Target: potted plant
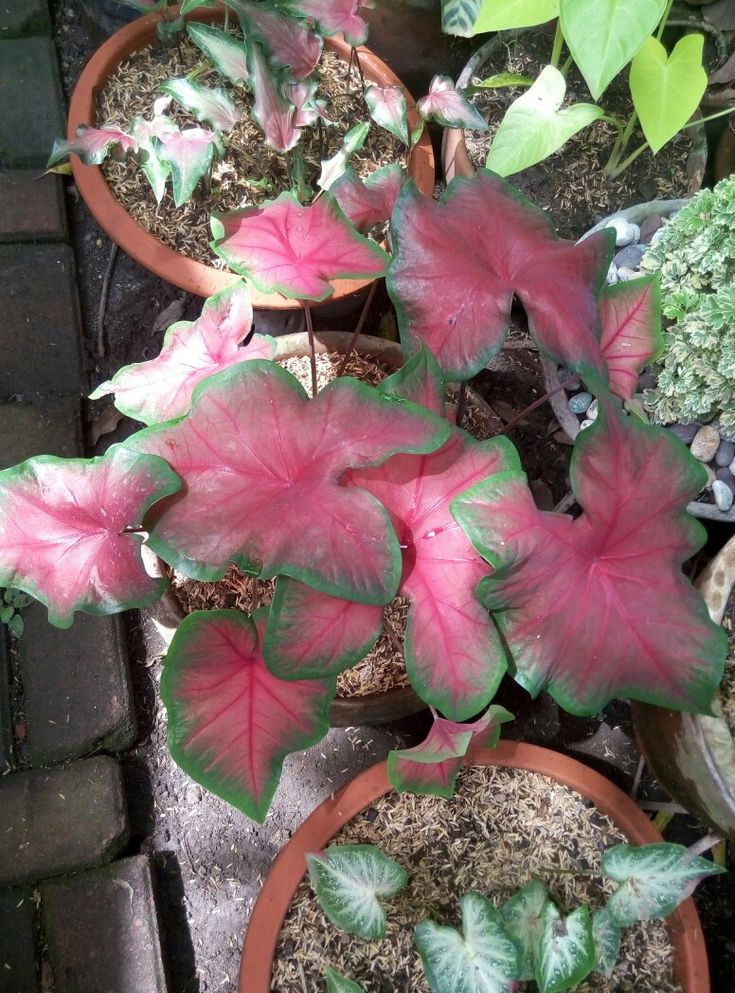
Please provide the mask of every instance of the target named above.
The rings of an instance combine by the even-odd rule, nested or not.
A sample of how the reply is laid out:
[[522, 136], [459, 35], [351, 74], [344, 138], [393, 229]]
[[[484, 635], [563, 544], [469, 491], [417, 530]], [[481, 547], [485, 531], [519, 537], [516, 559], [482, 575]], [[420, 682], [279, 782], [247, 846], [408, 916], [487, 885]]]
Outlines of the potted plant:
[[[409, 181], [392, 211], [391, 238], [395, 251], [388, 278], [408, 362], [376, 389], [344, 376], [311, 397], [290, 374], [267, 358], [246, 359], [270, 344], [257, 338], [241, 349], [251, 321], [245, 288], [233, 287], [208, 303], [200, 321], [171, 333], [158, 359], [126, 369], [106, 385], [122, 409], [148, 426], [97, 460], [32, 459], [0, 474], [0, 584], [22, 589], [48, 605], [51, 622], [68, 627], [76, 609], [105, 613], [152, 603], [166, 584], [148, 575], [139, 556], [142, 542], [171, 566], [194, 579], [219, 580], [233, 561], [247, 575], [277, 580], [273, 605], [248, 616], [236, 611], [195, 612], [180, 625], [169, 650], [163, 682], [172, 752], [189, 774], [257, 819], [264, 818], [286, 753], [317, 741], [325, 733], [337, 674], [360, 659], [380, 634], [384, 606], [400, 591], [410, 602], [404, 653], [411, 686], [436, 715], [427, 740], [406, 758], [435, 778], [492, 730], [494, 693], [506, 669], [534, 696], [545, 689], [575, 714], [595, 714], [615, 695], [706, 713], [723, 669], [724, 637], [680, 567], [703, 542], [703, 530], [683, 509], [702, 484], [704, 470], [672, 433], [630, 417], [622, 408], [641, 357], [619, 346], [633, 337], [656, 340], [658, 312], [650, 304], [653, 276], [612, 307], [603, 285], [612, 249], [608, 231], [574, 245], [557, 238], [547, 218], [498, 177], [483, 171], [472, 180], [456, 180], [439, 203], [423, 197]], [[594, 426], [579, 435], [572, 459], [572, 486], [583, 513], [577, 518], [537, 511], [513, 446], [505, 437], [476, 441], [446, 416], [444, 382], [468, 380], [501, 347], [513, 294], [521, 299], [540, 350], [593, 385], [601, 408]], [[236, 241], [246, 269], [262, 280], [287, 270], [293, 295], [331, 275], [318, 251], [303, 251], [296, 263], [287, 244], [281, 262], [263, 247], [262, 225], [277, 224], [288, 204], [275, 202], [241, 224]], [[340, 258], [374, 257], [379, 250], [350, 227], [328, 192], [310, 209], [308, 228], [316, 248], [328, 241]], [[671, 478], [667, 503], [652, 505], [649, 488], [663, 470]], [[670, 603], [678, 603], [680, 636], [671, 647]]]
[[[460, 775], [459, 791], [453, 800], [396, 796], [384, 762], [362, 774], [315, 810], [282, 850], [269, 873], [247, 928], [238, 989], [261, 993], [275, 987], [284, 992], [317, 986], [326, 972], [327, 990], [369, 993], [391, 983], [417, 989], [417, 972], [435, 992], [481, 988], [502, 992], [517, 989], [517, 981], [536, 978], [542, 991], [570, 990], [596, 969], [580, 989], [608, 990], [622, 982], [645, 992], [671, 988], [673, 977], [650, 974], [650, 961], [643, 965], [647, 941], [661, 943], [661, 932], [639, 930], [629, 972], [615, 973], [623, 918], [666, 916], [678, 900], [692, 891], [697, 871], [706, 876], [722, 870], [679, 846], [664, 844], [655, 827], [627, 796], [598, 774], [574, 760], [535, 746], [506, 742], [472, 754]], [[705, 948], [694, 905], [686, 899], [666, 922], [673, 947], [675, 977], [684, 993], [706, 993], [709, 987]], [[445, 925], [457, 922], [456, 901], [468, 889], [474, 892], [461, 900], [464, 935]], [[676, 876], [684, 884], [676, 899], [668, 886]], [[569, 916], [549, 903], [548, 885]], [[642, 903], [636, 913], [627, 899], [634, 890]], [[318, 903], [303, 881], [308, 866]], [[601, 883], [609, 870], [621, 887]], [[594, 904], [592, 915], [578, 904], [585, 899]], [[622, 899], [628, 906], [624, 915], [616, 909]]]
[[[348, 67], [345, 87], [406, 100], [405, 90], [387, 66], [360, 45], [367, 36], [367, 25], [350, 7], [325, 20], [305, 5], [287, 10], [241, 0], [230, 0], [228, 7], [183, 4], [194, 69], [174, 80], [160, 82], [167, 95], [128, 83], [126, 90], [143, 94], [137, 118], [106, 127], [99, 118], [100, 93], [123, 61], [155, 45], [158, 29], [178, 27], [179, 10], [147, 3], [154, 11], [120, 30], [97, 51], [81, 75], [70, 104], [68, 141], [56, 144], [51, 163], [71, 152], [76, 184], [92, 213], [111, 238], [151, 271], [191, 292], [208, 297], [236, 281], [236, 276], [212, 265], [215, 261], [207, 246], [206, 230], [192, 249], [192, 210], [216, 212], [217, 196], [231, 205], [255, 204], [280, 192], [271, 173], [275, 171], [282, 190], [295, 189], [301, 201], [307, 204], [346, 167], [349, 158], [364, 142], [371, 116], [365, 104], [354, 121], [332, 121], [333, 107], [316, 92], [315, 66], [322, 50]], [[433, 188], [434, 172], [431, 144], [423, 133], [412, 100], [408, 99], [411, 130], [404, 149], [394, 142], [393, 161], [405, 158], [408, 172], [427, 193]], [[104, 157], [113, 154], [135, 160], [147, 179], [134, 189], [135, 220], [111, 188]], [[335, 284], [337, 297], [353, 294], [370, 283], [370, 275], [348, 272]], [[254, 305], [267, 308], [293, 307], [279, 294], [254, 292]], [[231, 7], [240, 19], [245, 40], [215, 25], [228, 20]], [[317, 160], [316, 173], [300, 150], [311, 133], [308, 157]], [[318, 174], [318, 157], [330, 162], [327, 181]], [[260, 142], [263, 152], [255, 159], [244, 151]], [[236, 130], [252, 119], [245, 144]], [[186, 244], [179, 250], [174, 246], [181, 230], [187, 230]], [[151, 227], [171, 215], [159, 238]], [[203, 73], [219, 85], [205, 85], [198, 80]], [[203, 200], [194, 192], [198, 183], [206, 188]], [[131, 182], [125, 171], [121, 189]], [[338, 34], [344, 27], [348, 41]], [[168, 46], [176, 58], [177, 46]], [[350, 139], [339, 144], [349, 130]]]
[[[568, 236], [580, 234], [597, 217], [641, 200], [641, 187], [653, 187], [648, 197], [680, 196], [700, 188], [706, 160], [706, 139], [700, 126], [689, 128], [693, 143], [685, 174], [681, 169], [685, 156], [669, 145], [696, 112], [708, 81], [702, 65], [703, 35], [689, 34], [681, 38], [668, 56], [660, 39], [669, 18], [671, 4], [651, 4], [639, 11], [636, 4], [590, 4], [583, 2], [507, 4], [500, 0], [487, 0], [471, 32], [498, 30], [474, 55], [457, 84], [487, 108], [482, 113], [497, 129], [488, 150], [487, 136], [475, 135], [473, 142], [479, 145], [471, 160], [461, 131], [444, 135], [443, 159], [446, 176], [468, 175], [476, 161], [507, 177], [519, 172], [523, 190], [536, 191], [546, 209], [559, 210]], [[573, 102], [585, 86], [595, 102]], [[557, 17], [555, 36], [545, 31], [553, 17]], [[629, 86], [620, 74], [630, 62]], [[575, 183], [575, 175], [585, 175], [584, 186]], [[561, 66], [565, 44], [570, 54]], [[666, 161], [662, 172], [659, 164], [658, 153]], [[523, 28], [518, 36], [505, 29]], [[599, 27], [590, 33], [589, 24]]]

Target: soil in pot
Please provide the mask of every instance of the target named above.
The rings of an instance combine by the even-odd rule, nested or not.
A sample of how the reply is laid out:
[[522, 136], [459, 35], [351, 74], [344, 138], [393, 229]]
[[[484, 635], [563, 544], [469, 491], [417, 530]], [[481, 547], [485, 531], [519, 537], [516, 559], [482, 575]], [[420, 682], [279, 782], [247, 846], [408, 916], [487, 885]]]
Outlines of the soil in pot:
[[[569, 238], [577, 238], [602, 217], [616, 210], [644, 201], [685, 196], [700, 186], [701, 175], [693, 188], [685, 167], [692, 140], [684, 133], [675, 137], [654, 157], [648, 149], [618, 177], [609, 180], [602, 172], [618, 135], [611, 123], [597, 121], [569, 140], [562, 148], [542, 162], [509, 178], [510, 182], [533, 202], [551, 214], [560, 235]], [[552, 37], [545, 29], [531, 29], [506, 40], [484, 66], [482, 74], [471, 79], [473, 86], [495, 73], [511, 72], [535, 78], [549, 59]], [[465, 131], [464, 136], [470, 159], [476, 168], [484, 166], [493, 136], [508, 107], [524, 90], [515, 86], [481, 90], [470, 99], [490, 124], [489, 132]], [[607, 113], [627, 121], [631, 108], [626, 72], [616, 78], [601, 99]], [[565, 104], [590, 101], [589, 93], [576, 67], [572, 66], [567, 76], [567, 96]], [[628, 147], [633, 150], [643, 142], [643, 135], [637, 127]]]
[[[114, 195], [138, 223], [167, 246], [198, 261], [217, 268], [225, 268], [225, 263], [210, 250], [210, 215], [216, 211], [226, 211], [261, 203], [292, 187], [286, 166], [293, 155], [286, 156], [265, 145], [262, 132], [251, 117], [253, 94], [224, 80], [213, 67], [195, 77], [202, 84], [224, 88], [244, 111], [242, 119], [226, 137], [226, 155], [213, 166], [211, 192], [205, 193], [200, 185], [188, 203], [176, 208], [169, 188], [158, 205], [148, 182], [137, 163], [106, 160], [101, 167]], [[137, 114], [150, 118], [154, 101], [161, 96], [159, 88], [167, 80], [185, 76], [207, 64], [199, 48], [184, 34], [179, 46], [166, 47], [156, 44], [126, 57], [98, 95], [96, 120], [129, 129]], [[306, 127], [297, 146], [306, 161], [306, 181], [316, 193], [321, 161], [335, 154], [349, 128], [368, 118], [358, 72], [326, 47], [316, 71], [319, 94], [328, 100], [329, 112], [335, 119], [337, 127]], [[363, 178], [382, 165], [402, 160], [403, 146], [385, 129], [372, 125], [363, 149], [352, 156], [351, 165]], [[180, 126], [200, 125], [173, 100], [167, 112]], [[233, 35], [239, 30], [231, 24]]]
[[[363, 984], [370, 993], [428, 993], [429, 989], [413, 941], [414, 926], [425, 917], [458, 927], [458, 900], [469, 888], [478, 890], [499, 904], [530, 879], [538, 875], [559, 905], [570, 910], [582, 900], [600, 907], [613, 884], [594, 873], [605, 849], [626, 839], [608, 817], [575, 792], [552, 779], [527, 770], [477, 766], [461, 771], [456, 796], [450, 800], [390, 792], [358, 815], [333, 838], [330, 844], [375, 844], [406, 868], [410, 877], [408, 887], [389, 905], [387, 938], [373, 944], [336, 929], [319, 909], [307, 878], [297, 890], [282, 929], [274, 962], [272, 988], [280, 993], [300, 993], [321, 988], [326, 963]], [[624, 933], [620, 961], [611, 980], [594, 975], [576, 987], [577, 993], [673, 993], [681, 988], [673, 978], [672, 949], [664, 922], [658, 921], [635, 925]], [[519, 993], [531, 993], [532, 983], [519, 986]]]

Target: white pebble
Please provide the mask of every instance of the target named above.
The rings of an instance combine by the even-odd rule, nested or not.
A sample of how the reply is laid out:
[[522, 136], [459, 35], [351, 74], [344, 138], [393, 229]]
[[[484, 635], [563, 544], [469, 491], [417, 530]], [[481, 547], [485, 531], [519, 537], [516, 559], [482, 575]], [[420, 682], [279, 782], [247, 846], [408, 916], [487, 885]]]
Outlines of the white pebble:
[[636, 242], [640, 241], [640, 229], [638, 225], [630, 222], [620, 217], [614, 217], [607, 222], [605, 227], [614, 229], [616, 234], [615, 241], [616, 247], [623, 247]]
[[597, 418], [599, 406], [599, 403], [597, 399], [594, 399], [591, 403], [587, 409], [586, 414], [586, 418], [591, 421], [593, 421]]
[[618, 276], [620, 281], [628, 281], [639, 277], [641, 273], [635, 270], [625, 267], [618, 267]]
[[716, 478], [712, 485], [712, 490], [715, 502], [717, 507], [721, 512], [726, 513], [732, 508], [734, 496], [733, 492], [725, 482]]
[[594, 424], [594, 419], [585, 418], [580, 425], [580, 431], [585, 429]]
[[614, 262], [611, 262], [606, 277], [605, 281], [607, 285], [613, 285], [619, 282], [619, 276], [617, 267]]

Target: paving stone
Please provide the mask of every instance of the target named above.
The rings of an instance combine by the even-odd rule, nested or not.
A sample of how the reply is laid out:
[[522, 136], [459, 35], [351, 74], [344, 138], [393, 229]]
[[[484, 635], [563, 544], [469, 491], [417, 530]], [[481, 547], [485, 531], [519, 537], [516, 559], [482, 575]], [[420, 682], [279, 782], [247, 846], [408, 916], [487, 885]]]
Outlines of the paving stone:
[[27, 757], [32, 767], [54, 764], [99, 751], [123, 752], [135, 740], [136, 726], [125, 644], [119, 617], [94, 615], [78, 612], [70, 629], [60, 630], [48, 624], [46, 607], [35, 603], [24, 610], [25, 630], [21, 645], [21, 671], [27, 727]]
[[13, 743], [14, 739], [12, 713], [10, 707], [10, 672], [6, 631], [0, 624], [0, 773], [13, 766], [14, 758]]
[[[12, 41], [0, 40], [0, 106], [3, 110], [0, 120], [0, 169], [43, 169], [49, 157], [55, 139], [65, 137], [66, 124], [63, 98], [54, 44], [49, 38], [30, 38]], [[9, 0], [0, 0], [1, 6]]]
[[0, 890], [0, 989], [5, 993], [39, 993], [39, 966], [40, 956], [36, 920], [36, 905], [33, 898], [33, 890], [29, 887]]
[[73, 253], [69, 245], [0, 245], [0, 344], [0, 401], [21, 395], [27, 402], [41, 395], [79, 393], [81, 388], [81, 321], [76, 285]]
[[55, 983], [55, 993], [164, 993], [167, 988], [161, 951], [158, 923], [149, 860], [144, 856], [134, 856], [98, 869], [43, 883], [41, 888], [44, 928], [48, 946], [48, 956]]
[[0, 0], [0, 39], [4, 40], [45, 35], [50, 37], [52, 29], [48, 8], [46, 0]]
[[81, 433], [81, 415], [79, 399], [67, 396], [47, 401], [41, 401], [31, 404], [0, 404], [0, 469], [8, 468], [35, 455], [46, 454], [67, 457], [78, 457], [84, 454]]
[[38, 170], [14, 170], [0, 172], [0, 244], [24, 241], [49, 241], [66, 240], [67, 229], [62, 182], [58, 175], [50, 175], [40, 178]]
[[113, 860], [127, 844], [129, 829], [120, 765], [109, 756], [96, 756], [52, 769], [14, 772], [0, 778], [0, 886], [15, 886], [97, 865]]

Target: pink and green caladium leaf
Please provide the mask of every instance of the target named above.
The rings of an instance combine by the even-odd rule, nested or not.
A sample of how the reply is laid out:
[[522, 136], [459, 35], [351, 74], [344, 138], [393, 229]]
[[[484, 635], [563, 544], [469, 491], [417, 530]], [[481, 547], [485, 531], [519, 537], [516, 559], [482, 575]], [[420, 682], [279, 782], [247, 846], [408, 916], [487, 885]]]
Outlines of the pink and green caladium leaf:
[[306, 17], [313, 20], [320, 35], [329, 36], [342, 33], [346, 42], [354, 47], [365, 44], [369, 31], [368, 23], [356, 13], [358, 8], [375, 6], [362, 0], [297, 0], [289, 5], [296, 16]]
[[255, 96], [252, 112], [254, 119], [264, 134], [266, 143], [280, 152], [287, 152], [296, 145], [302, 133], [295, 123], [296, 105], [285, 96], [277, 75], [269, 66], [260, 45], [253, 43], [248, 48], [248, 61], [251, 83]]
[[285, 755], [308, 747], [319, 741], [329, 729], [328, 709], [337, 684], [332, 680], [305, 681], [284, 683], [267, 671], [262, 658], [261, 642], [267, 611], [263, 608], [251, 617], [236, 610], [197, 611], [187, 616], [177, 628], [165, 660], [160, 692], [168, 713], [168, 745], [173, 758], [192, 778], [258, 822], [264, 819], [278, 783]]
[[505, 708], [491, 705], [483, 716], [471, 724], [454, 722], [435, 716], [427, 738], [416, 747], [389, 753], [387, 763], [389, 780], [396, 790], [419, 794], [436, 795], [448, 798], [453, 796], [458, 772], [470, 747], [494, 747], [499, 740], [501, 724], [514, 718]]
[[162, 92], [172, 97], [186, 110], [195, 116], [198, 121], [208, 123], [220, 132], [230, 131], [240, 119], [241, 115], [233, 100], [223, 88], [213, 88], [186, 78], [176, 78], [163, 83], [160, 88]]
[[449, 429], [440, 419], [408, 402], [390, 401], [365, 384], [346, 378], [335, 380], [311, 400], [296, 379], [275, 363], [258, 360], [237, 364], [200, 383], [194, 390], [191, 412], [184, 419], [142, 431], [126, 443], [135, 450], [164, 456], [185, 482], [180, 499], [167, 500], [150, 520], [150, 546], [187, 575], [207, 581], [221, 578], [232, 561], [245, 571], [269, 578], [282, 573], [307, 582], [323, 592], [367, 603], [384, 604], [394, 597], [402, 571], [400, 549], [386, 510], [366, 491], [340, 484], [347, 468], [378, 464], [399, 451], [432, 451], [446, 440]]
[[86, 460], [39, 456], [0, 473], [0, 586], [19, 588], [48, 606], [50, 623], [63, 628], [70, 627], [76, 609], [102, 615], [151, 604], [161, 596], [166, 582], [148, 576], [140, 555], [141, 535], [126, 533], [126, 529], [139, 528], [149, 506], [180, 489], [181, 481], [162, 459], [136, 454], [115, 445], [103, 457]]
[[211, 226], [214, 238], [211, 247], [235, 271], [250, 278], [261, 292], [279, 292], [290, 298], [320, 301], [334, 293], [330, 281], [336, 278], [365, 278], [383, 276], [390, 257], [378, 245], [361, 236], [351, 226], [332, 197], [325, 194], [309, 206], [302, 206], [291, 192], [283, 192], [277, 199], [259, 207], [250, 207], [234, 212], [212, 215]]
[[469, 891], [460, 900], [462, 919], [462, 933], [449, 926], [439, 925], [429, 920], [422, 921], [415, 929], [415, 943], [420, 955], [429, 985], [433, 993], [511, 993], [515, 987], [520, 963], [520, 953], [505, 927], [502, 917], [490, 900], [477, 892]]
[[542, 928], [538, 946], [535, 977], [541, 993], [562, 993], [575, 987], [594, 970], [596, 962], [596, 951], [593, 937], [591, 916], [587, 906], [580, 906], [564, 918], [554, 903], [548, 900], [542, 911]]
[[665, 918], [685, 899], [692, 894], [699, 882], [706, 877], [727, 871], [723, 867], [692, 853], [684, 846], [668, 843], [655, 843], [638, 847], [625, 844], [619, 844], [607, 850], [602, 857], [602, 872], [609, 878], [622, 884], [609, 897], [606, 908], [616, 925], [623, 927], [636, 921]]
[[461, 91], [457, 90], [451, 78], [447, 76], [435, 75], [431, 81], [428, 94], [417, 102], [417, 110], [420, 116], [426, 120], [432, 120], [446, 128], [464, 128], [476, 130], [488, 130], [489, 124], [468, 100]]
[[175, 206], [181, 206], [189, 199], [200, 180], [211, 169], [216, 138], [214, 133], [205, 129], [189, 128], [179, 132], [170, 133], [161, 139], [158, 154], [159, 159], [170, 166], [173, 188]]
[[664, 346], [661, 324], [660, 286], [657, 276], [648, 276], [604, 287], [599, 298], [601, 325], [600, 345], [608, 369], [610, 390], [624, 400], [631, 400], [637, 388], [638, 376], [646, 364], [659, 357]]
[[394, 208], [390, 229], [394, 253], [386, 284], [396, 308], [402, 343], [412, 353], [422, 341], [431, 349], [449, 379], [467, 379], [479, 372], [501, 348], [506, 334], [512, 300], [515, 293], [526, 310], [531, 331], [543, 352], [569, 368], [606, 380], [606, 366], [600, 349], [597, 294], [603, 284], [613, 250], [613, 232], [599, 232], [576, 245], [558, 238], [547, 215], [533, 206], [508, 183], [486, 170], [479, 170], [473, 179], [453, 179], [439, 202], [422, 195], [411, 181], [407, 182]]
[[322, 593], [296, 580], [281, 575], [277, 582], [264, 644], [264, 656], [269, 669], [279, 678], [291, 680], [336, 675], [356, 664], [367, 655], [381, 635], [383, 623], [383, 607], [359, 603]]
[[347, 167], [340, 177], [330, 186], [330, 191], [346, 216], [357, 230], [365, 234], [375, 225], [389, 219], [406, 177], [405, 172], [397, 162], [375, 170], [364, 182], [351, 167]]
[[532, 879], [508, 899], [499, 909], [509, 935], [514, 939], [522, 954], [521, 965], [518, 976], [519, 981], [534, 980], [539, 950], [539, 944], [543, 930], [543, 918], [545, 906], [552, 901], [545, 886], [537, 879]]
[[379, 384], [378, 389], [383, 395], [399, 397], [417, 403], [440, 416], [444, 416], [446, 387], [441, 369], [431, 351], [423, 346], [398, 369]]
[[125, 153], [136, 150], [137, 146], [136, 139], [116, 126], [105, 126], [100, 129], [85, 125], [79, 125], [76, 132], [76, 138], [72, 141], [56, 139], [46, 167], [47, 169], [70, 154], [77, 154], [85, 164], [92, 164], [97, 165], [103, 162], [111, 148], [119, 147]]
[[277, 67], [289, 67], [289, 77], [298, 80], [303, 79], [311, 74], [318, 64], [322, 49], [322, 39], [301, 21], [270, 3], [247, 0], [226, 0], [227, 5], [238, 14], [248, 44], [255, 40], [265, 47], [270, 63]]
[[247, 82], [249, 78], [246, 49], [245, 45], [231, 34], [213, 26], [191, 21], [187, 26], [187, 31], [191, 39], [213, 64], [219, 73], [234, 84]]
[[[454, 516], [495, 571], [479, 585], [478, 597], [494, 614], [517, 670], [514, 678], [534, 696], [546, 688], [565, 709], [578, 714], [595, 714], [613, 697], [630, 697], [677, 709], [709, 712], [712, 696], [721, 676], [727, 641], [724, 631], [711, 621], [704, 601], [681, 571], [682, 563], [704, 544], [704, 528], [686, 513], [686, 504], [697, 496], [706, 481], [702, 467], [670, 432], [624, 415], [614, 397], [601, 391], [598, 420], [578, 436], [571, 462], [571, 486], [584, 513], [576, 519], [536, 509], [522, 473], [500, 473], [459, 497], [452, 506]], [[666, 479], [666, 492], [653, 500], [652, 494], [661, 479]], [[670, 604], [678, 605], [673, 618]]]
[[135, 157], [150, 185], [157, 202], [160, 203], [165, 194], [167, 180], [171, 171], [169, 163], [162, 160], [159, 154], [160, 149], [159, 142], [161, 137], [178, 134], [179, 130], [172, 120], [164, 115], [158, 115], [149, 121], [137, 114], [131, 128], [131, 133], [137, 144], [137, 151]]
[[243, 283], [237, 283], [206, 300], [200, 317], [195, 321], [177, 322], [167, 330], [161, 352], [155, 359], [127, 366], [118, 371], [111, 380], [101, 384], [90, 396], [90, 400], [114, 393], [116, 407], [123, 413], [148, 425], [160, 423], [183, 415], [189, 411], [193, 391], [197, 384], [209, 376], [239, 362], [273, 357], [276, 349], [275, 338], [255, 334], [245, 347], [239, 347], [252, 328], [252, 310], [249, 294]]
[[364, 99], [372, 118], [378, 125], [387, 130], [407, 146], [409, 142], [408, 108], [404, 88], [399, 85], [391, 85], [383, 86], [376, 84], [369, 84], [364, 91]]
[[365, 993], [364, 988], [359, 984], [353, 980], [339, 973], [328, 964], [325, 969], [326, 987], [326, 993]]
[[371, 941], [383, 939], [386, 929], [386, 914], [380, 900], [389, 900], [400, 892], [408, 883], [408, 874], [398, 863], [384, 854], [374, 845], [332, 845], [319, 854], [306, 854], [309, 876], [321, 908], [332, 923], [339, 928]]

